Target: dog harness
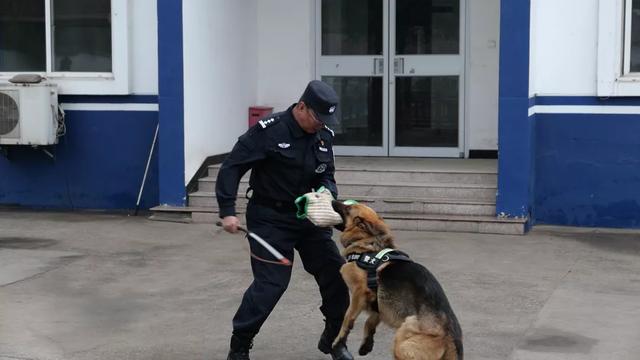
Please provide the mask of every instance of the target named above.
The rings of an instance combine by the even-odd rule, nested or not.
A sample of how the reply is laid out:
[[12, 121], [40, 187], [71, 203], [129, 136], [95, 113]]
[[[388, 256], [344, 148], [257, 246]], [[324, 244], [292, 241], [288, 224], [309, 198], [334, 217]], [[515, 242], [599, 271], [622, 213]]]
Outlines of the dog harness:
[[356, 262], [357, 266], [361, 268], [367, 272], [367, 287], [373, 291], [376, 291], [378, 287], [377, 274], [377, 269], [383, 264], [390, 261], [401, 261], [412, 262], [409, 256], [405, 253], [398, 250], [386, 248], [379, 252], [353, 253], [346, 255], [347, 262]]

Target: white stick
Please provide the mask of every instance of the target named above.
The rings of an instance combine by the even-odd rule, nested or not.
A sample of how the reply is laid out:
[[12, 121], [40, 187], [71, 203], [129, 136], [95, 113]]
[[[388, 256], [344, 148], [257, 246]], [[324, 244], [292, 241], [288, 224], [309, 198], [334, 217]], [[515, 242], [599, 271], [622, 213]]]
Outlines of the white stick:
[[[291, 261], [290, 261], [258, 235], [238, 225], [238, 230], [244, 232], [259, 243], [262, 246], [266, 249], [283, 264], [290, 266], [292, 265]], [[215, 225], [222, 227], [223, 225], [221, 221], [217, 221]]]
[[246, 233], [250, 236], [265, 248], [275, 257], [280, 261], [284, 263], [290, 263], [290, 261], [274, 248], [263, 239], [256, 234], [252, 232], [248, 232]]
[[142, 194], [145, 184], [148, 171], [153, 153], [157, 139], [159, 130], [159, 124], [158, 122], [155, 132], [154, 137], [145, 169], [145, 170], [142, 182], [136, 203], [135, 212], [134, 214], [137, 215], [138, 210], [141, 199]]

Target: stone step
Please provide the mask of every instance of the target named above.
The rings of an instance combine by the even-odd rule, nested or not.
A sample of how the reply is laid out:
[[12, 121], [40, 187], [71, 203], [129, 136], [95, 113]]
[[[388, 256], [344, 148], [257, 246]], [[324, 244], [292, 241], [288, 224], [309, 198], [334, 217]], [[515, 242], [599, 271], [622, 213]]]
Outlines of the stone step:
[[492, 216], [441, 215], [419, 214], [382, 213], [381, 215], [392, 229], [399, 230], [422, 231], [461, 232], [482, 233], [519, 235], [523, 235], [526, 231], [526, 227], [528, 220], [524, 218], [518, 219], [512, 219], [500, 218]]
[[[380, 182], [389, 183], [400, 181], [408, 183], [447, 183], [468, 184], [487, 185], [496, 186], [497, 182], [497, 173], [488, 171], [486, 172], [455, 171], [447, 170], [430, 170], [418, 169], [398, 170], [338, 167], [335, 174], [336, 182], [339, 184], [346, 181], [354, 183], [372, 184], [376, 184]], [[215, 180], [220, 165], [211, 165], [208, 169], [208, 174], [207, 178], [211, 178]], [[250, 170], [242, 179], [248, 181]]]
[[[525, 233], [527, 223], [527, 219], [523, 218], [519, 219], [508, 219], [498, 218], [494, 216], [472, 216], [450, 215], [418, 214], [395, 213], [389, 212], [381, 212], [380, 214], [392, 230], [427, 231], [462, 232], [520, 235]], [[218, 213], [214, 212], [208, 212], [208, 209], [204, 209], [200, 207], [177, 207], [160, 206], [150, 209], [156, 213], [169, 213], [190, 214], [193, 222], [213, 223], [219, 220]], [[238, 214], [244, 224], [244, 213], [240, 212]]]
[[[441, 198], [460, 199], [484, 201], [495, 201], [496, 191], [496, 187], [491, 185], [464, 184], [450, 183], [425, 183], [421, 184], [401, 182], [396, 182], [388, 183], [380, 182], [376, 184], [364, 184], [356, 182], [344, 181], [339, 183], [339, 190], [340, 194], [349, 194], [360, 197], [368, 196], [385, 197], [428, 198]], [[214, 192], [216, 182], [215, 178], [206, 177], [199, 180], [199, 192]], [[240, 181], [238, 193], [245, 194], [248, 187], [248, 181]]]
[[[364, 203], [380, 212], [407, 213], [447, 214], [452, 215], [470, 215], [491, 216], [495, 215], [495, 203], [488, 201], [478, 201], [454, 199], [420, 198], [401, 198], [368, 196], [345, 195], [340, 198], [354, 200]], [[190, 205], [205, 209], [214, 212], [218, 212], [217, 202], [213, 193], [205, 192], [197, 192], [190, 195]], [[239, 196], [236, 203], [237, 210], [245, 208], [248, 201], [244, 196]]]

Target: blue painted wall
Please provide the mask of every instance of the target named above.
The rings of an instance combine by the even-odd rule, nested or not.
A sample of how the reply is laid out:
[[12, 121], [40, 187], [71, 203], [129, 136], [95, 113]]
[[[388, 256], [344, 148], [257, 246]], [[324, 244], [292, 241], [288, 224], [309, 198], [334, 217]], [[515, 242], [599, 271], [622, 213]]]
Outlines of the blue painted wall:
[[498, 168], [498, 188], [496, 209], [498, 214], [502, 213], [510, 217], [529, 216], [533, 200], [534, 160], [533, 156], [534, 140], [535, 136], [533, 124], [533, 118], [528, 117], [529, 99], [529, 42], [530, 0], [501, 0], [500, 27], [500, 62], [498, 148], [499, 153]]
[[[533, 217], [536, 224], [550, 224], [580, 226], [632, 228], [640, 228], [640, 115], [564, 114], [537, 114], [535, 121], [536, 132], [535, 159], [535, 201], [533, 211]], [[628, 100], [619, 99], [613, 102], [624, 102]]]
[[[51, 150], [56, 156], [55, 161], [41, 151], [26, 147], [8, 147], [8, 158], [0, 154], [0, 205], [19, 205], [31, 207], [70, 209], [133, 209], [135, 205], [158, 118], [158, 112], [134, 111], [66, 111], [67, 134]], [[141, 208], [148, 208], [158, 204], [158, 169], [157, 154], [154, 154], [144, 192]], [[89, 99], [91, 103], [97, 99]]]
[[160, 109], [159, 120], [160, 124], [159, 139], [159, 200], [161, 204], [180, 206], [186, 205], [184, 133], [183, 41], [182, 16], [182, 0], [163, 0], [158, 2], [158, 46], [159, 86], [159, 105]]

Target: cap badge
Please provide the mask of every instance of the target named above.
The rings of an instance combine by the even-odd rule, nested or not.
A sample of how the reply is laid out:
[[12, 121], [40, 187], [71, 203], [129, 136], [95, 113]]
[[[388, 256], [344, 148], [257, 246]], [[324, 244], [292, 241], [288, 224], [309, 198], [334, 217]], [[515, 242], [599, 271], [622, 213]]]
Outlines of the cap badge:
[[283, 149], [289, 148], [291, 145], [288, 143], [279, 143], [278, 146]]
[[315, 172], [319, 174], [324, 172], [326, 170], [327, 166], [325, 163], [323, 163], [319, 165], [315, 170]]
[[336, 106], [334, 105], [335, 106], [331, 106], [328, 111], [331, 115], [332, 114], [335, 112]]

